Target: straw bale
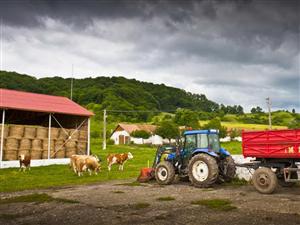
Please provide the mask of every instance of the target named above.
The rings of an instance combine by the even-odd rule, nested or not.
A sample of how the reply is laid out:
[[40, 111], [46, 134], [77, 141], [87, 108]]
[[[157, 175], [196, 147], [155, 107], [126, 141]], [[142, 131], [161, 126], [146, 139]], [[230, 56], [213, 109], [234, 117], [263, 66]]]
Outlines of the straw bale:
[[87, 148], [87, 142], [81, 141], [77, 143], [77, 154], [86, 154]]
[[69, 134], [74, 141], [75, 139], [75, 141], [79, 139], [79, 137], [80, 131], [75, 129], [70, 129], [69, 132]]
[[87, 140], [87, 131], [85, 130], [80, 130], [79, 135], [79, 139], [82, 140]]
[[21, 139], [23, 137], [24, 133], [24, 126], [22, 125], [9, 125], [9, 137], [11, 137]]
[[73, 155], [77, 153], [76, 149], [77, 150], [76, 148], [67, 148], [66, 151], [66, 158], [69, 158]]
[[30, 149], [19, 149], [18, 152], [18, 156], [23, 155], [21, 154], [26, 155], [30, 155]]
[[68, 139], [69, 135], [69, 130], [61, 128], [59, 130], [59, 134], [58, 139], [60, 140], [64, 140]]
[[60, 149], [57, 153], [56, 151], [55, 158], [65, 158], [65, 149]]
[[37, 127], [36, 136], [37, 139], [44, 139], [48, 138], [48, 128], [44, 127]]
[[32, 149], [35, 150], [41, 150], [42, 148], [42, 140], [38, 139], [34, 139], [33, 141], [32, 139]]
[[42, 157], [42, 151], [40, 150], [34, 150], [32, 149], [30, 153], [31, 153], [31, 159], [41, 159]]
[[24, 129], [24, 138], [34, 139], [36, 136], [36, 127], [30, 126], [25, 126]]
[[[43, 142], [43, 148], [42, 146], [43, 150], [48, 150], [48, 139], [44, 139]], [[53, 150], [54, 150], [55, 142], [54, 140], [50, 140], [50, 149]]]
[[69, 140], [71, 141], [66, 142], [65, 146], [67, 147], [65, 148], [76, 148], [77, 144], [76, 141]]
[[[4, 125], [4, 133], [3, 137], [6, 138], [8, 135], [9, 131], [9, 127], [6, 125]], [[2, 124], [0, 124], [0, 137], [1, 139], [2, 131]]]
[[14, 138], [6, 138], [6, 142], [5, 145], [7, 150], [14, 150], [18, 149], [19, 145], [19, 143], [18, 139]]
[[31, 149], [31, 140], [26, 138], [24, 138], [20, 140], [19, 150], [20, 149]]
[[11, 149], [9, 150], [7, 149], [3, 151], [3, 160], [8, 161], [13, 160], [17, 160], [17, 153], [18, 153], [17, 149]]
[[51, 128], [51, 139], [53, 139], [53, 140], [58, 138], [59, 130], [59, 128], [53, 128], [55, 127]]

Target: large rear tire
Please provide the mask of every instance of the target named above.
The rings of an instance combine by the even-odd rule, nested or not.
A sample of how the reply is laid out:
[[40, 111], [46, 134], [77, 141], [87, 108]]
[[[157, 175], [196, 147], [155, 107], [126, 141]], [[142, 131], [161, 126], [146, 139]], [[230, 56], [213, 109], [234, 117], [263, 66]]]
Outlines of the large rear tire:
[[273, 193], [278, 185], [278, 180], [276, 175], [270, 168], [262, 167], [255, 170], [255, 171], [252, 178], [253, 184], [257, 191], [264, 194], [269, 194]]
[[158, 184], [165, 185], [171, 184], [174, 181], [175, 177], [175, 171], [174, 167], [171, 163], [167, 161], [163, 161], [158, 164], [155, 170], [155, 178]]
[[218, 180], [220, 183], [225, 182], [231, 182], [235, 176], [236, 174], [236, 168], [235, 163], [232, 157], [233, 156], [229, 156], [227, 157], [221, 161], [220, 166], [221, 167], [220, 170], [221, 170], [219, 175]]
[[202, 154], [195, 155], [190, 161], [188, 167], [188, 173], [189, 179], [193, 185], [197, 187], [204, 188], [209, 187], [215, 183], [218, 177], [219, 172], [218, 165], [215, 158], [212, 157], [206, 154]]

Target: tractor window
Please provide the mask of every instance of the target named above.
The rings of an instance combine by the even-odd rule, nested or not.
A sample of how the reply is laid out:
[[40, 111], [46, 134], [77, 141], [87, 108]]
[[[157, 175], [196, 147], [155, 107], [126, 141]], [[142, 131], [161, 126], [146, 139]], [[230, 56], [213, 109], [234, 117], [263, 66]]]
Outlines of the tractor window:
[[206, 148], [207, 150], [208, 146], [208, 139], [207, 134], [198, 134], [197, 141], [198, 141], [197, 146], [200, 148]]
[[185, 149], [188, 150], [193, 150], [197, 147], [196, 140], [196, 135], [186, 135], [185, 144]]
[[219, 137], [217, 134], [209, 134], [209, 148], [213, 150], [214, 151], [219, 151], [220, 148]]

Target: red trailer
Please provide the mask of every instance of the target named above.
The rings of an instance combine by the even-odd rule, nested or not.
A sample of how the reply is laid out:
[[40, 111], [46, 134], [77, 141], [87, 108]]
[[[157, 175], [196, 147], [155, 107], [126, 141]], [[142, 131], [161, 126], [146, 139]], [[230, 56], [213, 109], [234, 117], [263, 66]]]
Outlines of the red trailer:
[[243, 164], [237, 166], [248, 167], [255, 169], [252, 180], [255, 187], [260, 193], [272, 193], [276, 188], [278, 183], [285, 187], [294, 185], [298, 180], [298, 173], [300, 170], [297, 166], [300, 162], [300, 129], [293, 130], [280, 130], [258, 131], [242, 131], [242, 145], [244, 157], [253, 157], [256, 159], [251, 163]]

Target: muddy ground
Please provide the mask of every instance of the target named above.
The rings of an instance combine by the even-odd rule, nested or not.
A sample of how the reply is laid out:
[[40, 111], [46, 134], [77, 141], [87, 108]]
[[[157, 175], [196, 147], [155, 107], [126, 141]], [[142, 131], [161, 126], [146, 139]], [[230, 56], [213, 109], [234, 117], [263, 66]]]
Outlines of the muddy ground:
[[[76, 200], [78, 203], [66, 202], [55, 202], [57, 201], [37, 203], [33, 202], [27, 203], [18, 203], [0, 204], [0, 224], [6, 225], [15, 224], [53, 224], [57, 225], [68, 224], [84, 224], [88, 225], [99, 224], [133, 224], [137, 225], [146, 224], [204, 224], [213, 225], [230, 224], [232, 225], [251, 224], [259, 225], [270, 224], [286, 225], [291, 224], [300, 224], [300, 187], [286, 188], [279, 188], [275, 194], [271, 195], [264, 195], [257, 193], [251, 185], [235, 186], [230, 186], [218, 185], [212, 189], [200, 189], [190, 186], [188, 182], [179, 182], [173, 185], [167, 186], [160, 186], [154, 183], [146, 184], [143, 186], [130, 186], [131, 179], [127, 181], [117, 181], [85, 186], [77, 186], [52, 189], [0, 194], [1, 199], [34, 193], [46, 193], [55, 198], [61, 198], [65, 199]], [[229, 199], [232, 203], [228, 210], [220, 208], [213, 209], [203, 205], [195, 205], [190, 202], [203, 199]], [[162, 201], [156, 200], [161, 197], [167, 197], [175, 200], [167, 201]]]

